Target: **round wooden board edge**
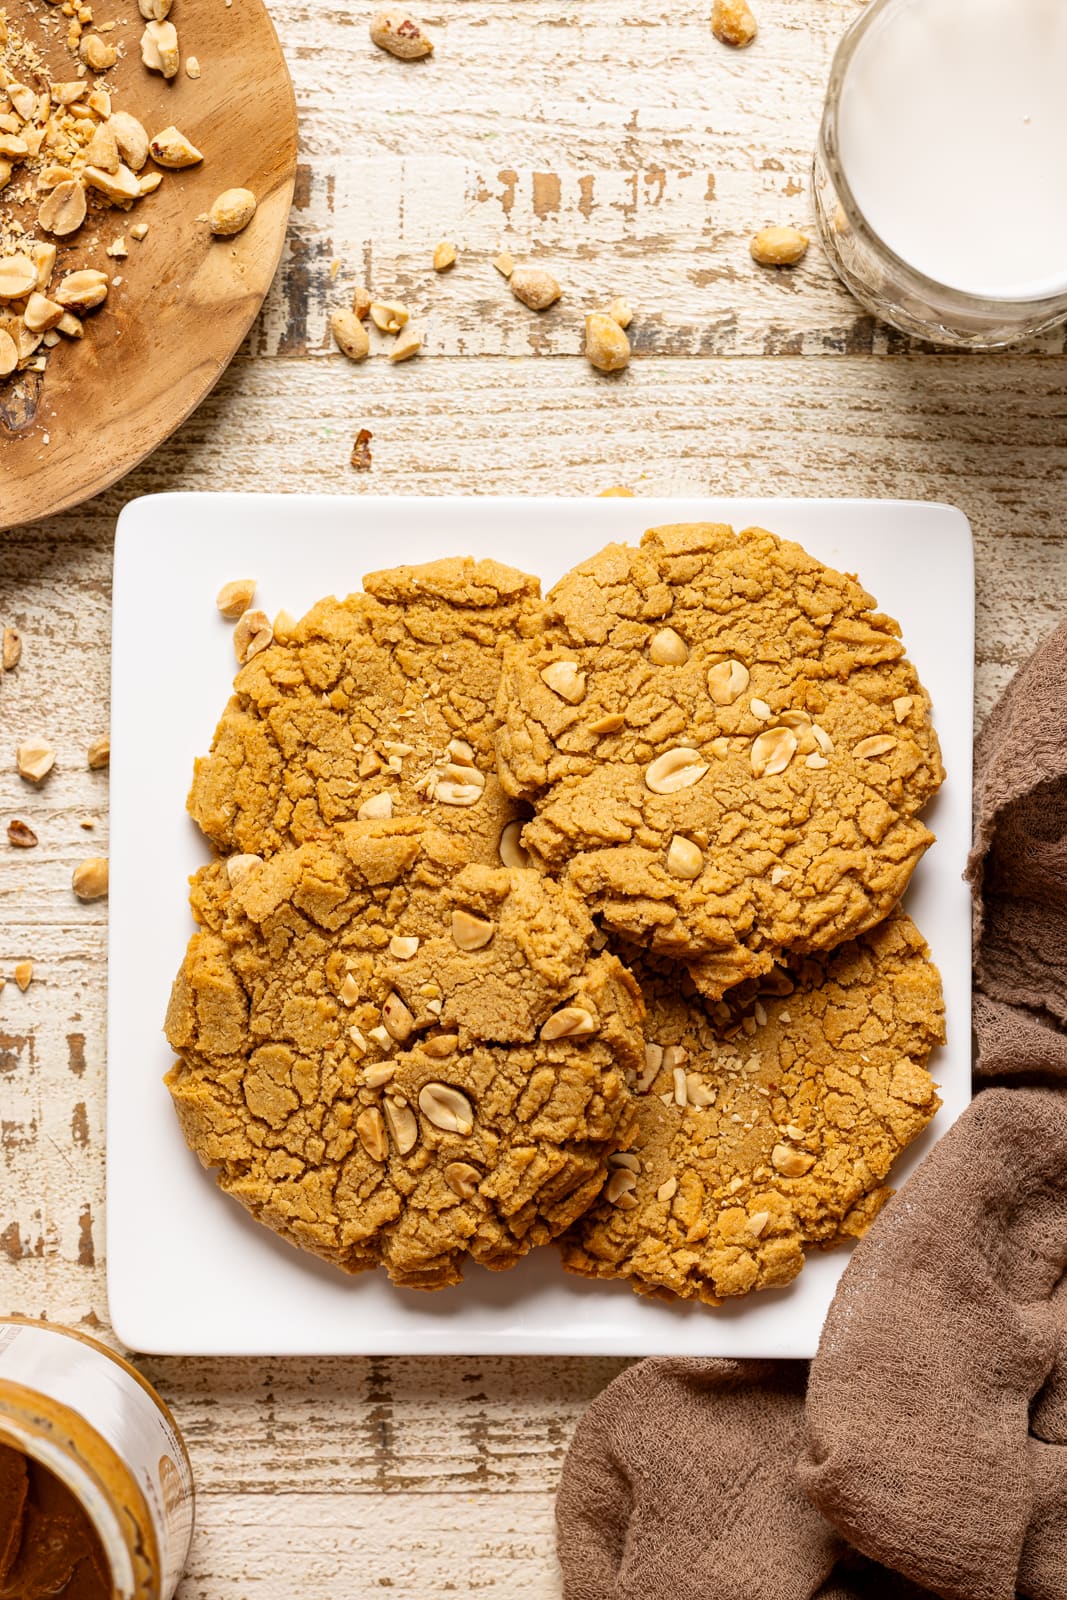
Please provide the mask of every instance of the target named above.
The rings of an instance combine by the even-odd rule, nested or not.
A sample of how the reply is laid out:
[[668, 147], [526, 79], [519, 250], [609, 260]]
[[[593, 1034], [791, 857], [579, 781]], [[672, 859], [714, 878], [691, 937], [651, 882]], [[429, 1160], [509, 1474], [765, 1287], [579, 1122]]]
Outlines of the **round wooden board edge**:
[[[203, 402], [222, 378], [258, 316], [278, 270], [285, 244], [295, 191], [299, 144], [299, 124], [294, 84], [275, 26], [265, 1], [259, 2], [283, 70], [288, 91], [287, 126], [278, 144], [283, 175], [272, 196], [282, 199], [284, 212], [263, 290], [240, 326], [229, 348], [225, 350], [214, 373], [202, 385], [192, 384], [188, 397], [171, 424], [153, 443], [101, 473], [92, 482], [34, 505], [26, 499], [20, 500], [18, 485], [12, 492], [0, 485], [0, 534], [20, 525], [35, 523], [75, 508], [96, 497], [133, 471], [180, 428]], [[10, 492], [14, 503], [10, 512], [6, 503]]]

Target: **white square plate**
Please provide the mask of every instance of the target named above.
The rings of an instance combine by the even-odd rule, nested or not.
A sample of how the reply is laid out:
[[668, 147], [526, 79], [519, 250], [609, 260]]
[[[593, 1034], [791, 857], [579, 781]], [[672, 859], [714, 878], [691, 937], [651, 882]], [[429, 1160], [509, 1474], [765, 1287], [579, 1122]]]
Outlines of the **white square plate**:
[[462, 1286], [435, 1293], [395, 1290], [380, 1272], [349, 1278], [273, 1236], [220, 1191], [183, 1142], [162, 1078], [173, 1058], [161, 1032], [169, 991], [191, 930], [186, 879], [210, 853], [184, 809], [195, 755], [206, 752], [234, 673], [230, 628], [217, 616], [213, 598], [224, 581], [250, 574], [258, 579], [257, 603], [299, 615], [321, 595], [350, 593], [369, 569], [457, 554], [490, 555], [539, 574], [546, 588], [568, 568], [613, 539], [635, 539], [656, 523], [707, 520], [763, 525], [835, 567], [857, 572], [883, 608], [900, 620], [909, 654], [932, 696], [948, 779], [927, 817], [938, 838], [916, 873], [907, 901], [944, 976], [949, 1043], [932, 1064], [945, 1103], [934, 1124], [893, 1170], [898, 1185], [963, 1109], [970, 1094], [970, 908], [962, 874], [970, 836], [974, 581], [970, 527], [959, 510], [936, 504], [868, 501], [265, 497], [204, 494], [140, 498], [121, 512], [116, 541], [113, 638], [107, 1242], [110, 1304], [115, 1331], [128, 1347], [154, 1353], [277, 1355], [415, 1353], [691, 1354], [811, 1357], [848, 1252], [815, 1252], [794, 1284], [714, 1310], [697, 1305], [671, 1306], [636, 1295], [625, 1283], [591, 1282], [565, 1275], [552, 1248], [536, 1251], [512, 1271], [497, 1275], [471, 1267]]

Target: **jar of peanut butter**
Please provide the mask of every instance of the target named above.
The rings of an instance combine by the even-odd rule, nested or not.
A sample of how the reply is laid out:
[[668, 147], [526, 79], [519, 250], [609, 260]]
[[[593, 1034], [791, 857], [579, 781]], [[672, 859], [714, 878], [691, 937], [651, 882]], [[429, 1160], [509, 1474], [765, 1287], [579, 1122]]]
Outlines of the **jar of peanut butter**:
[[188, 1453], [172, 1416], [159, 1396], [131, 1365], [86, 1335], [38, 1322], [0, 1319], [0, 1600], [36, 1600], [45, 1595], [67, 1600], [171, 1600], [186, 1560], [192, 1535], [194, 1494]]

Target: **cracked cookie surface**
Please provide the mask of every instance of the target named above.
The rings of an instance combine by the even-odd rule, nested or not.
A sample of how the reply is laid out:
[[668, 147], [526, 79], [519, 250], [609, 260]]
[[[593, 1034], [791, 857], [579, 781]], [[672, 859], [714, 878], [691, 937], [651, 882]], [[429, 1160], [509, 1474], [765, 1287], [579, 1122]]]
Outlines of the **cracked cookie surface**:
[[494, 708], [504, 641], [532, 629], [539, 612], [539, 581], [494, 561], [455, 558], [368, 574], [361, 594], [320, 601], [286, 636], [255, 655], [239, 672], [208, 756], [197, 761], [188, 805], [193, 817], [219, 851], [265, 854], [311, 839], [361, 815], [422, 816], [465, 842], [468, 860], [499, 864], [500, 835], [519, 810], [502, 790], [493, 765]]
[[828, 949], [876, 923], [895, 905], [932, 836], [916, 816], [944, 778], [927, 696], [904, 653], [896, 622], [880, 614], [862, 586], [766, 531], [708, 524], [651, 528], [637, 548], [613, 544], [568, 573], [546, 597], [543, 631], [508, 648], [498, 702], [497, 762], [504, 786], [536, 807], [521, 839], [545, 870], [569, 877], [614, 932], [688, 965], [699, 988], [711, 998], [771, 967], [783, 953]]
[[638, 956], [635, 966], [647, 1007], [648, 1064], [636, 1084], [637, 1132], [627, 1153], [612, 1156], [608, 1186], [560, 1244], [567, 1269], [586, 1276], [628, 1278], [638, 1292], [719, 1303], [725, 1298], [788, 1283], [803, 1267], [805, 1246], [828, 1246], [864, 1232], [890, 1193], [884, 1182], [894, 1160], [928, 1123], [940, 1104], [926, 1066], [931, 1052], [945, 1037], [940, 977], [914, 924], [898, 910], [887, 921], [829, 954], [811, 956], [773, 974], [775, 993], [760, 993], [755, 979], [721, 1002], [704, 1002], [666, 963]]
[[187, 1142], [225, 1190], [286, 1239], [354, 1273], [382, 1263], [396, 1283], [432, 1289], [458, 1281], [466, 1257], [497, 1270], [558, 1235], [586, 1209], [604, 1181], [607, 1155], [632, 1132], [633, 1104], [626, 1082], [643, 1060], [640, 997], [634, 981], [613, 955], [594, 951], [594, 925], [572, 890], [529, 870], [463, 866], [465, 843], [411, 818], [344, 825], [331, 840], [282, 850], [268, 860], [215, 862], [194, 877], [192, 903], [199, 924], [173, 988], [166, 1034], [179, 1059], [166, 1078]]

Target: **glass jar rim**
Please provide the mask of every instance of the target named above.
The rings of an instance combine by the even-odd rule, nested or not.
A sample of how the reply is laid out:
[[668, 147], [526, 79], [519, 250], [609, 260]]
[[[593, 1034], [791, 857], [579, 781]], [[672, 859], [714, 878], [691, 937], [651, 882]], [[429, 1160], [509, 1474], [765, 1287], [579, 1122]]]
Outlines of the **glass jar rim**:
[[1051, 320], [1059, 320], [1067, 303], [1067, 276], [1061, 286], [1043, 295], [1029, 297], [980, 295], [962, 290], [933, 277], [899, 255], [869, 222], [857, 201], [847, 175], [841, 153], [838, 122], [842, 85], [857, 49], [879, 17], [893, 7], [905, 4], [908, 0], [870, 0], [864, 11], [852, 22], [839, 41], [832, 60], [820, 130], [821, 151], [850, 228], [862, 237], [868, 247], [885, 258], [922, 295], [935, 296], [958, 315], [1001, 320], [1017, 311], [1020, 321], [1047, 314]]

